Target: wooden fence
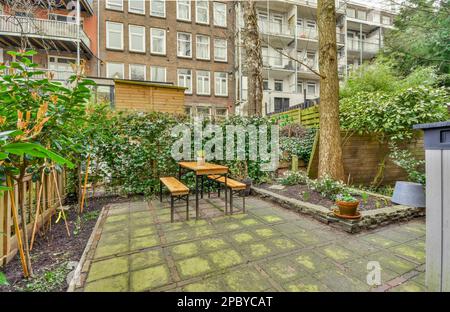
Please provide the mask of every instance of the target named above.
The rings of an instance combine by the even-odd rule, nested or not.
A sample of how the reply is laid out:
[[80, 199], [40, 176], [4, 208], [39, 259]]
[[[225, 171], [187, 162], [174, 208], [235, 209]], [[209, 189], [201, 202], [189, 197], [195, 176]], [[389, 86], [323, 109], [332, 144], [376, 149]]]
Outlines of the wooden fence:
[[[9, 262], [16, 254], [18, 250], [16, 233], [15, 232], [11, 208], [10, 196], [8, 192], [4, 192], [0, 197], [0, 267]], [[38, 194], [40, 187], [40, 181], [36, 182], [32, 182], [32, 176], [30, 175], [25, 177], [24, 181], [22, 185], [14, 184], [14, 189], [15, 203], [18, 210], [19, 187], [23, 187], [24, 197], [24, 207], [26, 211], [26, 220], [22, 220], [20, 209], [18, 212], [18, 218], [19, 226], [22, 230], [23, 223], [27, 225], [28, 233], [31, 237], [33, 225], [35, 218]], [[40, 226], [44, 223], [54, 214], [59, 203], [54, 177], [51, 173], [50, 175], [44, 175], [40, 210], [43, 214], [39, 216], [37, 225]], [[65, 173], [63, 172], [56, 175], [56, 179], [62, 199], [66, 194], [66, 180]]]
[[278, 119], [281, 121], [285, 120], [290, 123], [299, 123], [306, 127], [318, 127], [319, 123], [319, 107], [316, 105], [304, 109], [300, 108], [294, 109], [284, 112], [274, 114], [270, 115], [271, 118]]

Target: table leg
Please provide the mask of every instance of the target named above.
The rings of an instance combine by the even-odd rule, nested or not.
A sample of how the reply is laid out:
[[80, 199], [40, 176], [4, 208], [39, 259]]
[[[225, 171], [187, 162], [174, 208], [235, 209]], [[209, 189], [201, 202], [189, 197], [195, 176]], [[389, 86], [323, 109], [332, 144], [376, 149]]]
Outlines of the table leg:
[[201, 199], [203, 199], [204, 187], [204, 177], [202, 174], [201, 179]]
[[228, 203], [227, 188], [228, 190], [227, 183], [227, 174], [225, 174], [225, 188], [224, 186], [225, 190], [225, 214], [229, 213], [228, 212]]
[[199, 177], [200, 176], [196, 175], [196, 183], [195, 187], [196, 201], [196, 218], [198, 221], [199, 209], [199, 196], [198, 191], [199, 183], [198, 179], [199, 181]]

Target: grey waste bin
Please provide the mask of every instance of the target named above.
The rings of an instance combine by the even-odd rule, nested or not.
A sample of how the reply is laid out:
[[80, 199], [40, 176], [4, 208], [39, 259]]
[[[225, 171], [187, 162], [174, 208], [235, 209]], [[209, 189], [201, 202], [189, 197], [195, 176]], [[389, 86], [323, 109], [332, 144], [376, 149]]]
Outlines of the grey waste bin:
[[424, 124], [414, 126], [415, 129], [422, 129], [424, 132], [424, 142], [426, 166], [426, 282], [427, 286], [430, 291], [450, 291], [450, 121], [436, 123]]

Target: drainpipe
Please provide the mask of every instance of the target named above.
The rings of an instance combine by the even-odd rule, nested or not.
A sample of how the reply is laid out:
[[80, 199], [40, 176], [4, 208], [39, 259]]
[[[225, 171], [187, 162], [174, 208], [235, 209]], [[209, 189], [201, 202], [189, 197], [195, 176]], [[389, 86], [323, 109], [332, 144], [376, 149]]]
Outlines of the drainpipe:
[[80, 0], [77, 0], [76, 7], [76, 16], [77, 34], [77, 65], [79, 68], [81, 59], [80, 52], [80, 34], [81, 36], [80, 29], [81, 25], [80, 24]]
[[363, 46], [362, 31], [362, 23], [360, 23], [360, 65], [362, 65], [363, 57]]

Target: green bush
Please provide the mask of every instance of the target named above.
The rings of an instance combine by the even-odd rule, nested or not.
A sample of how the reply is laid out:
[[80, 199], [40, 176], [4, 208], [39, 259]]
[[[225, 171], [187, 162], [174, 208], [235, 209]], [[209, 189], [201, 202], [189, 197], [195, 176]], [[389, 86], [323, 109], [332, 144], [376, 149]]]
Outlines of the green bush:
[[302, 171], [288, 171], [280, 181], [281, 185], [289, 186], [301, 184], [306, 184], [310, 181], [306, 173]]
[[417, 160], [412, 153], [408, 150], [403, 150], [399, 148], [394, 144], [390, 144], [390, 148], [391, 152], [389, 156], [396, 165], [405, 170], [407, 174], [410, 181], [413, 182], [425, 184], [425, 177], [424, 168], [425, 161], [421, 160]]
[[319, 192], [322, 196], [335, 201], [337, 195], [344, 193], [349, 193], [348, 188], [343, 182], [333, 180], [330, 176], [325, 176], [315, 180], [310, 180], [309, 187], [317, 192]]
[[280, 137], [280, 145], [281, 151], [287, 153], [287, 158], [286, 160], [290, 161], [292, 155], [294, 155], [308, 163], [311, 155], [315, 137], [317, 129], [312, 128], [310, 129], [306, 129], [303, 135], [299, 137], [298, 136], [288, 137]]

